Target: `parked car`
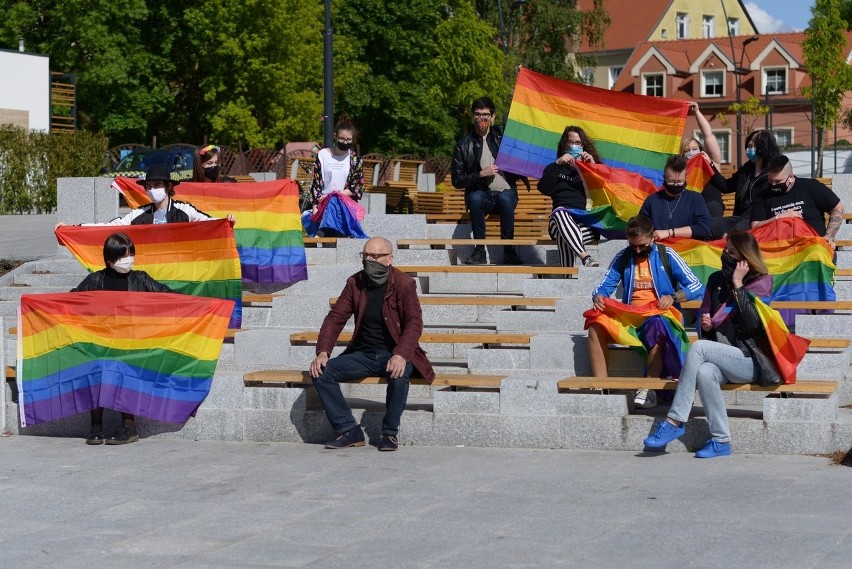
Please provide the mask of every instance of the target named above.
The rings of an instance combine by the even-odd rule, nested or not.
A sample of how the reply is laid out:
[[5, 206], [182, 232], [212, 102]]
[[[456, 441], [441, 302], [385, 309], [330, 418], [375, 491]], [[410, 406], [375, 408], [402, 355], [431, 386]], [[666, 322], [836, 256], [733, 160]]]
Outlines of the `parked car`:
[[180, 181], [192, 179], [193, 174], [193, 154], [196, 147], [188, 145], [175, 145], [160, 149], [144, 148], [135, 149], [122, 159], [114, 169], [101, 171], [101, 175], [105, 177], [125, 177], [138, 178], [143, 177], [151, 166], [157, 164], [164, 164], [169, 168], [171, 177], [175, 180]]

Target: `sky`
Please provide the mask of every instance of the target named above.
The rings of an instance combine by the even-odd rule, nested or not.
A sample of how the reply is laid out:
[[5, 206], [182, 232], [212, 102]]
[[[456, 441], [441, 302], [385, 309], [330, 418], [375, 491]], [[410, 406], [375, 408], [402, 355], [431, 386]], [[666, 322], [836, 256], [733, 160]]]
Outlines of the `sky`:
[[811, 9], [815, 3], [814, 0], [745, 0], [744, 4], [752, 20], [760, 33], [803, 31], [807, 26], [811, 16]]

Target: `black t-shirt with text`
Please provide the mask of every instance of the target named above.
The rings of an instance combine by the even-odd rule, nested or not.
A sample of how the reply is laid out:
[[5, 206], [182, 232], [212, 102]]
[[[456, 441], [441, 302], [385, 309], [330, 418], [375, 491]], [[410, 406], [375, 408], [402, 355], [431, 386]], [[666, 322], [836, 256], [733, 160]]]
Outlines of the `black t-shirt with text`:
[[751, 212], [751, 222], [769, 220], [781, 213], [790, 210], [801, 212], [804, 221], [814, 229], [819, 235], [824, 236], [826, 232], [825, 221], [825, 214], [834, 209], [840, 201], [839, 197], [818, 180], [796, 177], [793, 186], [787, 193], [777, 194], [768, 189], [763, 191], [753, 204]]

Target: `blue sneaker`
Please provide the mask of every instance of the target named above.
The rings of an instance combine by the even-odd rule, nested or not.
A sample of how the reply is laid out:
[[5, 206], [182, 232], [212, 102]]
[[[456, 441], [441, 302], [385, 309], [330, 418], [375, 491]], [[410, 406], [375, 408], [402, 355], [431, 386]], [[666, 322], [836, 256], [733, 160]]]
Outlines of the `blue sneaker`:
[[685, 434], [685, 428], [682, 423], [681, 426], [674, 426], [669, 421], [665, 420], [658, 424], [657, 429], [649, 436], [644, 441], [644, 446], [652, 448], [660, 448], [665, 446], [669, 443]]
[[723, 456], [730, 456], [732, 453], [730, 442], [718, 442], [712, 439], [704, 446], [704, 447], [696, 452], [695, 457], [700, 458], [711, 458]]

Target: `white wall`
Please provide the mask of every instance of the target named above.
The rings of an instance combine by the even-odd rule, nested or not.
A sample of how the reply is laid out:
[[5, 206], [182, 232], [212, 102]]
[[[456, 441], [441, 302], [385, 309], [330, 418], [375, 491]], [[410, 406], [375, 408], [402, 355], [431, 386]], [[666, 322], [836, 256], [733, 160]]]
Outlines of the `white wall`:
[[28, 114], [27, 127], [31, 130], [50, 131], [50, 81], [49, 58], [45, 56], [4, 50], [0, 50], [0, 116], [21, 116], [21, 113], [4, 113], [4, 111], [24, 111]]

